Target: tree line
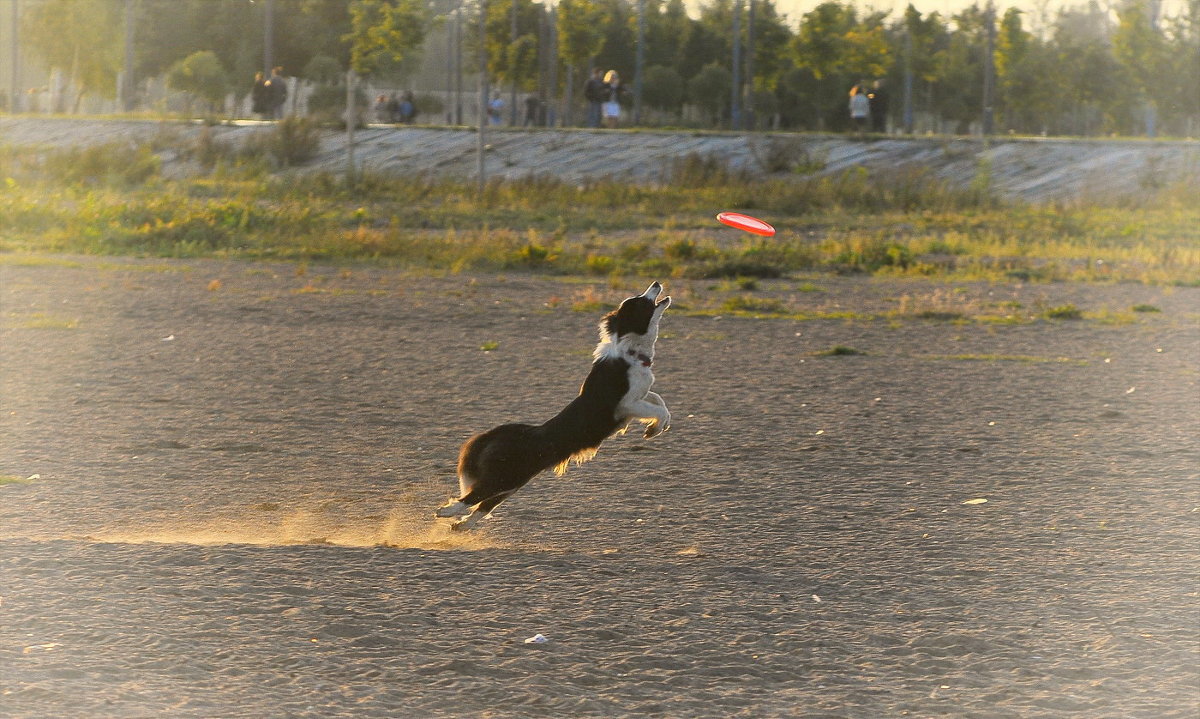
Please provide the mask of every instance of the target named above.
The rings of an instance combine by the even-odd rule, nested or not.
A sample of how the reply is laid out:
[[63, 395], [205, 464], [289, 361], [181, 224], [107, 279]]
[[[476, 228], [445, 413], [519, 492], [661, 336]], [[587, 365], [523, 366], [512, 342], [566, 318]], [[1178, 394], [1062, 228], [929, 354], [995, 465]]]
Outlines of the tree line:
[[488, 80], [503, 89], [536, 94], [551, 105], [579, 97], [589, 68], [616, 69], [628, 84], [625, 98], [643, 124], [823, 130], [848, 127], [847, 93], [860, 80], [882, 80], [890, 99], [891, 126], [897, 130], [1087, 135], [1196, 135], [1200, 130], [1200, 0], [1185, 0], [1172, 14], [1162, 15], [1160, 0], [1120, 0], [1113, 6], [1094, 0], [1041, 15], [975, 3], [952, 15], [907, 9], [898, 15], [831, 0], [794, 19], [782, 16], [773, 0], [707, 0], [693, 17], [681, 0], [189, 0], [21, 0], [20, 46], [45, 66], [60, 69], [79, 92], [115, 96], [122, 73], [138, 78], [173, 76], [175, 86], [214, 97], [230, 91], [246, 94], [254, 73], [274, 64], [313, 82], [335, 84], [349, 68], [383, 83], [401, 84], [432, 63], [472, 76], [485, 61]]

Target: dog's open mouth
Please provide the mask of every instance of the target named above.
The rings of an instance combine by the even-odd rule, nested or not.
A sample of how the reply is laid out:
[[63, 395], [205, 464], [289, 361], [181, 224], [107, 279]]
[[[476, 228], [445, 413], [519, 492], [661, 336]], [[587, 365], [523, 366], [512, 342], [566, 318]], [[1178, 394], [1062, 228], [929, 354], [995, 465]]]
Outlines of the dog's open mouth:
[[663, 294], [663, 287], [660, 282], [655, 281], [643, 294], [642, 296], [652, 301], [656, 308], [662, 305], [665, 310], [665, 306], [670, 304], [670, 297]]

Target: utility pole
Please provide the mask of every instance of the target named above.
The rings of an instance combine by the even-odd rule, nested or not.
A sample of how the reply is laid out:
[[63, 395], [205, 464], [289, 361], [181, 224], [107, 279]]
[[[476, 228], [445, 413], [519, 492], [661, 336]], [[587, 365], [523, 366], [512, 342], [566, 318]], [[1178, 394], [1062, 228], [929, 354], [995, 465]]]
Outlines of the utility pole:
[[742, 0], [736, 0], [733, 7], [732, 30], [733, 39], [732, 63], [731, 114], [731, 130], [741, 130], [741, 113], [740, 109], [741, 91], [740, 59], [741, 51], [741, 35], [740, 22], [742, 11]]
[[752, 130], [756, 129], [756, 121], [754, 111], [754, 69], [755, 37], [754, 33], [755, 25], [755, 12], [756, 0], [749, 0], [747, 32], [747, 45], [745, 55], [745, 85], [743, 114], [744, 116], [743, 127]]
[[552, 4], [549, 11], [548, 24], [550, 52], [549, 63], [548, 93], [547, 126], [553, 127], [557, 125], [559, 115], [557, 111], [559, 106], [556, 100], [558, 96], [558, 59], [557, 10]]
[[985, 14], [986, 50], [983, 65], [984, 76], [983, 81], [983, 99], [981, 131], [983, 136], [987, 138], [993, 133], [994, 111], [994, 92], [995, 78], [994, 63], [995, 41], [995, 12], [993, 2], [989, 0]]
[[133, 54], [134, 36], [134, 6], [135, 0], [124, 0], [124, 58], [123, 81], [121, 88], [123, 110], [128, 113], [133, 110], [135, 99], [134, 84], [134, 58]]
[[463, 26], [463, 19], [464, 11], [462, 0], [458, 0], [453, 27], [455, 76], [454, 81], [454, 125], [463, 125], [462, 97], [463, 85]]
[[509, 68], [511, 89], [510, 96], [510, 126], [517, 127], [517, 79], [515, 49], [518, 36], [518, 0], [510, 0], [511, 7], [510, 60], [515, 61]]
[[905, 67], [904, 78], [903, 113], [903, 124], [905, 133], [911, 135], [914, 130], [913, 88], [912, 47], [912, 32], [911, 25], [906, 24], [904, 48]]
[[454, 68], [454, 10], [447, 13], [445, 26], [446, 34], [445, 88], [444, 118], [445, 124], [449, 125], [453, 123], [453, 105], [451, 101], [453, 90]]
[[640, 125], [641, 120], [643, 93], [643, 82], [645, 55], [645, 0], [638, 0], [637, 9], [636, 42], [636, 49], [634, 83], [634, 125]]
[[731, 129], [736, 130], [741, 129], [740, 119], [741, 81], [740, 70], [741, 36], [740, 22], [742, 11], [742, 0], [736, 0], [733, 7], [732, 28], [732, 53], [731, 122]]
[[346, 100], [346, 115], [347, 149], [346, 158], [347, 162], [346, 171], [347, 184], [351, 187], [355, 186], [357, 177], [355, 155], [355, 131], [357, 122], [356, 89], [357, 75], [352, 68], [347, 71], [346, 78], [347, 93]]
[[489, 84], [487, 69], [486, 33], [487, 0], [479, 0], [479, 54], [478, 58], [479, 66], [479, 120], [477, 143], [477, 160], [478, 200], [483, 200], [486, 183], [486, 163], [485, 159], [486, 143], [486, 135], [488, 120], [488, 106]]
[[266, 0], [264, 16], [264, 48], [263, 52], [264, 64], [264, 76], [269, 78], [274, 64], [273, 47], [274, 49], [275, 13], [275, 0]]
[[19, 90], [20, 72], [20, 32], [19, 28], [20, 6], [20, 0], [11, 0], [11, 38], [12, 42], [11, 53], [11, 65], [10, 69], [11, 77], [10, 100], [9, 106], [10, 112], [15, 113], [20, 110], [21, 95]]

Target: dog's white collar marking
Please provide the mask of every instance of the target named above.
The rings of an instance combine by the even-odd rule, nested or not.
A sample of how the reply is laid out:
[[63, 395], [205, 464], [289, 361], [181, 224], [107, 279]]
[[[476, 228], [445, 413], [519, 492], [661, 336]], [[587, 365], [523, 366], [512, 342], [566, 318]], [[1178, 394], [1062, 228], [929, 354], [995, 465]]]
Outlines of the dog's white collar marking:
[[628, 349], [627, 355], [639, 361], [644, 366], [649, 368], [652, 364], [652, 357], [646, 354], [637, 351], [633, 349]]

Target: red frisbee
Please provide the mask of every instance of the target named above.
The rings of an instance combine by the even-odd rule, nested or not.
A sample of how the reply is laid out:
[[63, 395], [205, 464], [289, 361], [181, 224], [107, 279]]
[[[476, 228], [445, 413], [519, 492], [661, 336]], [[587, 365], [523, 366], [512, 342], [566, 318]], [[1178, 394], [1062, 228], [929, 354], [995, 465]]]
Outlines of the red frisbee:
[[721, 212], [715, 217], [721, 222], [729, 226], [752, 233], [764, 236], [773, 236], [775, 233], [775, 228], [769, 224], [761, 220], [754, 217], [739, 213], [731, 212]]

